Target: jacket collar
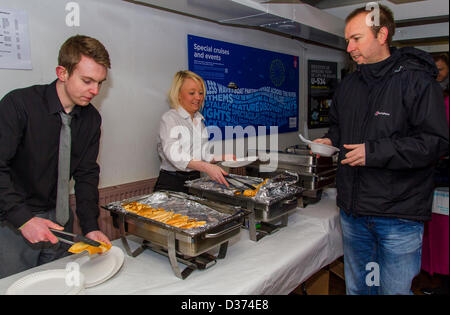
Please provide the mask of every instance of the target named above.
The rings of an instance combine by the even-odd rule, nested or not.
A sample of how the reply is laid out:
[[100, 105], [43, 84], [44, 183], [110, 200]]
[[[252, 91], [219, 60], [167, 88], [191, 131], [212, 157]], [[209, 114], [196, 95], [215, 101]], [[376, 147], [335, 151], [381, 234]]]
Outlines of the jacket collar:
[[399, 57], [396, 48], [391, 48], [390, 53], [391, 53], [389, 57], [379, 62], [371, 64], [366, 64], [358, 65], [358, 69], [364, 81], [369, 85], [373, 84], [380, 80], [385, 78], [386, 75], [392, 73], [392, 67], [394, 67]]
[[360, 74], [363, 80], [370, 86], [394, 74], [407, 70], [425, 71], [435, 78], [437, 74], [437, 69], [431, 55], [421, 50], [411, 47], [405, 47], [398, 49], [392, 46], [390, 49], [391, 56], [379, 63], [358, 65], [357, 70]]

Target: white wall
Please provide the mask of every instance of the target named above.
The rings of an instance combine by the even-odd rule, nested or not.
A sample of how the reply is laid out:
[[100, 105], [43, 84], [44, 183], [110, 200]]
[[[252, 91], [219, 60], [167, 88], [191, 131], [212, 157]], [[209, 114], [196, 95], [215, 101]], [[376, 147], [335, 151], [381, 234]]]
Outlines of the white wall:
[[[0, 9], [22, 9], [28, 13], [33, 70], [10, 70], [0, 69], [0, 98], [14, 88], [51, 82], [56, 78], [55, 71], [59, 47], [71, 35], [82, 34], [98, 38], [109, 51], [112, 63], [112, 68], [100, 94], [93, 102], [103, 117], [102, 134], [99, 162], [101, 169], [100, 188], [155, 177], [159, 171], [159, 161], [156, 149], [156, 138], [160, 117], [169, 108], [166, 99], [166, 94], [175, 71], [187, 68], [187, 34], [191, 34], [258, 48], [299, 56], [304, 63], [300, 75], [300, 131], [305, 124], [307, 109], [306, 68], [308, 59], [334, 61], [344, 64], [346, 54], [336, 50], [304, 44], [297, 41], [259, 31], [225, 26], [163, 11], [118, 0], [77, 0], [81, 12], [80, 27], [68, 27], [65, 23], [66, 14], [65, 5], [71, 1], [59, 0], [1, 0]], [[279, 136], [279, 149], [299, 142], [296, 132]], [[314, 130], [309, 132], [311, 138], [322, 135], [327, 130]]]

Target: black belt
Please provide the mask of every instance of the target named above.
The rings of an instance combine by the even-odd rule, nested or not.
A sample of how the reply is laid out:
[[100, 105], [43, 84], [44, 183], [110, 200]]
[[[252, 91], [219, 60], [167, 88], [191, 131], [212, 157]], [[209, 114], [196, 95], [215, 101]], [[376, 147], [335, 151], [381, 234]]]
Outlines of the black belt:
[[162, 169], [160, 169], [160, 172], [166, 174], [174, 176], [183, 177], [187, 177], [189, 178], [194, 177], [198, 177], [200, 176], [200, 172], [198, 171], [189, 171], [191, 172], [185, 171], [169, 171]]

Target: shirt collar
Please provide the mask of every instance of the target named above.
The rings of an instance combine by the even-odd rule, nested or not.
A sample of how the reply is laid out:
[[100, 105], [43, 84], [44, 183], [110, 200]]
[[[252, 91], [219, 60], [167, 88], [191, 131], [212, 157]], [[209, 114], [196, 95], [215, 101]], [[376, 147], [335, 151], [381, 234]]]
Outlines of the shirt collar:
[[[190, 115], [181, 105], [176, 109], [177, 111], [183, 119], [187, 119], [192, 117]], [[205, 119], [202, 114], [198, 111], [194, 114], [194, 119], [196, 119], [205, 120]]]
[[[50, 84], [49, 85], [47, 89], [45, 94], [47, 102], [49, 114], [53, 114], [58, 113], [64, 110], [61, 102], [57, 93], [56, 86], [57, 79]], [[77, 105], [75, 105], [71, 113], [72, 116], [76, 116], [80, 115], [81, 107]]]

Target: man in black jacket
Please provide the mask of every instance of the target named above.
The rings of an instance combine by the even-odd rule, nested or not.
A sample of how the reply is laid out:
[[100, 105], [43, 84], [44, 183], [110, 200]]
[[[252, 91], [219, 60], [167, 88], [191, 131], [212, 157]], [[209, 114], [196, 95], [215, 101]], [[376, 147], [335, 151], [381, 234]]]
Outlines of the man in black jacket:
[[389, 48], [395, 28], [392, 12], [384, 6], [379, 6], [379, 21], [371, 20], [372, 13], [363, 8], [357, 9], [349, 15], [346, 21], [345, 37], [348, 43], [347, 51], [358, 65], [357, 70], [342, 81], [335, 94], [330, 114], [331, 127], [325, 137], [314, 141], [340, 147], [339, 165], [337, 173], [337, 204], [341, 210], [341, 222], [343, 233], [346, 286], [348, 294], [411, 294], [411, 281], [420, 271], [423, 228], [423, 222], [430, 220], [433, 190], [433, 167], [439, 158], [448, 154], [448, 129], [442, 95], [439, 85], [435, 81], [437, 70], [430, 55], [414, 48]]
[[[0, 102], [0, 278], [10, 275], [64, 256], [67, 249], [48, 228], [71, 231], [74, 217], [68, 207], [69, 177], [75, 178], [76, 210], [83, 233], [89, 238], [110, 244], [108, 238], [100, 231], [97, 220], [99, 215], [98, 198], [99, 167], [96, 161], [99, 148], [101, 118], [98, 112], [89, 101], [97, 95], [110, 67], [109, 55], [104, 46], [97, 40], [86, 36], [77, 35], [70, 38], [63, 44], [60, 50], [56, 70], [57, 80], [47, 85], [38, 85], [13, 91], [7, 94]], [[62, 133], [63, 118], [67, 120], [70, 132]], [[65, 154], [60, 151], [61, 143], [60, 135], [64, 137]], [[60, 172], [66, 174], [61, 185], [57, 185]], [[57, 213], [56, 206], [58, 197], [62, 201]], [[65, 159], [60, 158], [61, 153], [66, 155]], [[68, 166], [60, 169], [59, 164]]]

